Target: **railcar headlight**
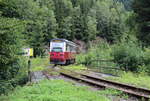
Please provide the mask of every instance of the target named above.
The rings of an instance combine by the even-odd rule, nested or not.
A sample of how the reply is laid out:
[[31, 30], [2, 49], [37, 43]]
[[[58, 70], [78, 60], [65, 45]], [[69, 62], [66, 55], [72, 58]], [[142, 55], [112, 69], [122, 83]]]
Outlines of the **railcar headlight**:
[[51, 54], [51, 56], [54, 56], [54, 54]]

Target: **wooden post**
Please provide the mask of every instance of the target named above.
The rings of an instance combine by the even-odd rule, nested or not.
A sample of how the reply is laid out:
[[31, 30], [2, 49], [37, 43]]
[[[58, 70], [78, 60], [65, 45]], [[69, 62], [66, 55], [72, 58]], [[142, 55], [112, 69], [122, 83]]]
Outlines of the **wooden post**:
[[29, 57], [28, 64], [28, 79], [30, 83], [31, 81], [31, 61]]

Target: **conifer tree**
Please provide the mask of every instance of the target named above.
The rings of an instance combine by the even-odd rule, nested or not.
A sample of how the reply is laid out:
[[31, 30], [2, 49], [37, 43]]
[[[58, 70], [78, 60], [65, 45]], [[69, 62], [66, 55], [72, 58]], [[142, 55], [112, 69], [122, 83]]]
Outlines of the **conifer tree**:
[[134, 0], [133, 6], [134, 10], [137, 14], [137, 20], [139, 24], [139, 26], [140, 32], [138, 36], [141, 41], [143, 41], [144, 44], [149, 45], [150, 45], [150, 0]]

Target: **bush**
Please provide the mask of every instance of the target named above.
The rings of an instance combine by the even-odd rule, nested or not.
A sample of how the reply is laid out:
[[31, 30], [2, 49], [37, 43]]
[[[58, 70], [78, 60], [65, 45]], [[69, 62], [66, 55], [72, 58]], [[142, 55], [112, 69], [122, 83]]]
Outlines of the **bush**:
[[26, 78], [27, 65], [25, 64], [28, 63], [24, 61], [23, 57], [21, 57], [18, 55], [21, 50], [22, 47], [24, 43], [23, 37], [22, 33], [24, 32], [25, 24], [26, 23], [22, 21], [14, 18], [6, 18], [0, 17], [0, 67], [0, 94], [5, 93], [9, 90], [10, 90], [17, 85], [20, 84], [24, 83], [24, 78]]
[[0, 95], [3, 94], [7, 94], [9, 91], [14, 90], [12, 89], [18, 85], [23, 85], [24, 84], [28, 81], [27, 70], [28, 72], [27, 68], [28, 70], [27, 66], [27, 62], [25, 58], [21, 57], [20, 57], [15, 65], [12, 67], [10, 67], [12, 68], [8, 71], [12, 73], [10, 74], [14, 74], [10, 76], [12, 76], [11, 79], [6, 80], [2, 80], [1, 78], [0, 83]]
[[99, 40], [94, 40], [98, 42], [94, 42], [94, 41], [90, 43], [90, 47], [87, 52], [88, 53], [84, 53], [83, 55], [83, 53], [77, 56], [77, 63], [79, 64], [83, 64], [90, 67], [94, 68], [97, 67], [95, 68], [99, 67], [100, 69], [100, 66], [109, 66], [107, 65], [111, 66], [115, 64], [111, 62], [107, 63], [108, 62], [94, 61], [92, 60], [111, 60], [113, 59], [112, 54], [112, 49], [111, 47], [107, 42]]
[[139, 67], [143, 65], [143, 51], [141, 47], [140, 47], [135, 43], [131, 41], [129, 42], [127, 42], [116, 45], [114, 48], [113, 57], [114, 55], [114, 61], [120, 65], [120, 67], [126, 70], [134, 71], [138, 71], [139, 69]]
[[145, 71], [150, 74], [150, 49], [148, 48], [146, 48], [144, 52], [144, 59]]

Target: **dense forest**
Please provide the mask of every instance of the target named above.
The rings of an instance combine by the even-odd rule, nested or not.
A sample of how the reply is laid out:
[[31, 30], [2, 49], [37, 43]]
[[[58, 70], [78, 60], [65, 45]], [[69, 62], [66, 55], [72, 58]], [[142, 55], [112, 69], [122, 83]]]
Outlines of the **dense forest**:
[[[87, 0], [0, 0], [0, 80], [10, 81], [14, 85], [25, 81], [16, 81], [16, 77], [20, 71], [24, 71], [26, 64], [19, 54], [22, 48], [29, 47], [34, 48], [34, 56], [43, 56], [45, 52], [46, 46], [48, 46], [49, 40], [53, 38], [62, 38], [67, 39], [73, 41], [79, 40], [88, 43], [94, 40], [98, 37], [104, 40], [110, 45], [116, 45], [120, 48], [113, 53], [115, 61], [122, 66], [128, 66], [131, 71], [139, 71], [131, 67], [139, 66], [145, 69], [150, 71], [149, 66], [150, 57], [148, 57], [150, 52], [148, 48], [150, 45], [150, 0]], [[2, 92], [6, 88], [1, 88]], [[118, 43], [123, 43], [125, 44], [118, 45]], [[8, 87], [10, 85], [7, 81]], [[146, 54], [145, 56], [141, 55], [142, 54]], [[127, 47], [123, 47], [126, 45]]]

